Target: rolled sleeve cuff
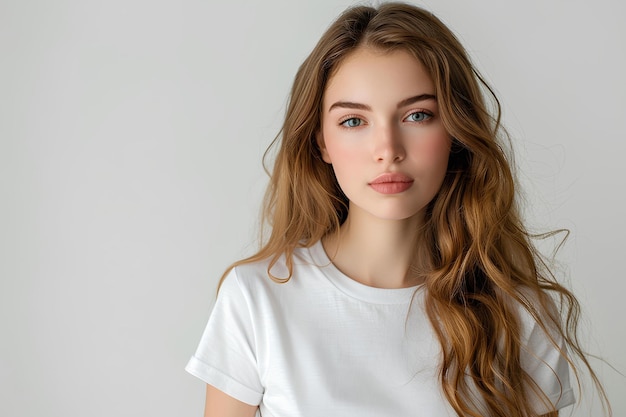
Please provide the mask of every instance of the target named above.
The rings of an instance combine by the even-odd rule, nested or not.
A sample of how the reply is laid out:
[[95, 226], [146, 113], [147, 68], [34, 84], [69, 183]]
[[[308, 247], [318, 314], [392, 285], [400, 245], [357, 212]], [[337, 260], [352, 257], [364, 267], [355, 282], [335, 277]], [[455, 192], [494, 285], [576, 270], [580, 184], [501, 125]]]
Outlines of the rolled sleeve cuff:
[[256, 391], [244, 385], [211, 366], [201, 361], [193, 355], [184, 369], [189, 373], [194, 376], [211, 385], [230, 396], [249, 405], [256, 406], [260, 404], [263, 394]]

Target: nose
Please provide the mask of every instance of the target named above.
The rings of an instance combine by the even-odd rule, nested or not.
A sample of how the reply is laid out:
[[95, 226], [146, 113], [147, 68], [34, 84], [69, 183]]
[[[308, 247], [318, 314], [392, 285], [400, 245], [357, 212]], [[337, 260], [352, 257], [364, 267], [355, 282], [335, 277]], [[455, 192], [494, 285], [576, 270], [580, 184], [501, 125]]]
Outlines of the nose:
[[376, 129], [374, 141], [374, 157], [377, 162], [397, 163], [403, 160], [406, 156], [406, 152], [399, 129], [391, 124], [386, 126], [382, 126]]

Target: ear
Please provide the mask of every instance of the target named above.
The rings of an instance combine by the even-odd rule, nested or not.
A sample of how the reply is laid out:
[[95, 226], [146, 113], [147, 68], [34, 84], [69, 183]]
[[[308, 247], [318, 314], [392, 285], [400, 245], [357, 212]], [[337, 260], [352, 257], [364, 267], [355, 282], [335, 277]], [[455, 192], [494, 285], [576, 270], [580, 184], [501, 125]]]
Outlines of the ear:
[[332, 164], [330, 157], [326, 148], [325, 143], [322, 132], [321, 130], [318, 130], [316, 134], [316, 141], [322, 157], [323, 161], [329, 164]]

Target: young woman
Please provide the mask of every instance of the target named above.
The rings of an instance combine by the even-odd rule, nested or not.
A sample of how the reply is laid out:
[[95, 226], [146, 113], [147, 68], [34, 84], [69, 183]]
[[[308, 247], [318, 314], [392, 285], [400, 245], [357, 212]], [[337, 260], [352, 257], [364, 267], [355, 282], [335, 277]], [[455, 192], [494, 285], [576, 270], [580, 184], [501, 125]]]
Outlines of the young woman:
[[299, 70], [294, 82], [266, 200], [265, 214], [272, 232], [258, 253], [233, 265], [224, 275], [213, 312], [199, 346], [186, 369], [207, 383], [206, 416], [378, 416], [486, 416], [501, 417], [556, 416], [559, 409], [575, 402], [569, 374], [572, 363], [568, 353], [588, 365], [576, 340], [577, 302], [571, 293], [555, 281], [535, 250], [516, 210], [513, 175], [498, 141], [499, 104], [493, 117], [483, 96], [483, 89], [490, 93], [452, 32], [430, 13], [406, 4], [391, 3], [375, 8], [359, 6], [345, 11], [323, 36]]

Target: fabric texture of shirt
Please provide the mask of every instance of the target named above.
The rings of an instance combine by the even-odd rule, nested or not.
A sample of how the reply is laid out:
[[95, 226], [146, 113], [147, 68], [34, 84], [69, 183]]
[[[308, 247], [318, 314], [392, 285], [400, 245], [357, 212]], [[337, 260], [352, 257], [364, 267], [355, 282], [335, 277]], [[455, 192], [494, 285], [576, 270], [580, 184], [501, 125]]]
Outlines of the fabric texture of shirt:
[[[185, 368], [188, 372], [236, 399], [251, 405], [258, 405], [262, 417], [293, 417], [339, 416], [354, 417], [404, 416], [451, 417], [456, 415], [442, 392], [438, 372], [441, 356], [441, 348], [423, 308], [426, 291], [424, 287], [384, 289], [363, 285], [341, 273], [331, 262], [319, 242], [310, 248], [300, 248], [295, 250], [293, 275], [288, 282], [281, 284], [272, 281], [267, 274], [267, 262], [244, 264], [233, 269], [224, 280], [198, 349]], [[549, 342], [543, 330], [520, 307], [520, 321], [524, 346], [521, 361], [525, 370], [548, 396], [557, 410], [574, 402], [567, 361]], [[282, 259], [272, 269], [272, 274], [279, 277], [288, 275]], [[537, 398], [536, 412], [539, 416], [552, 410]]]

